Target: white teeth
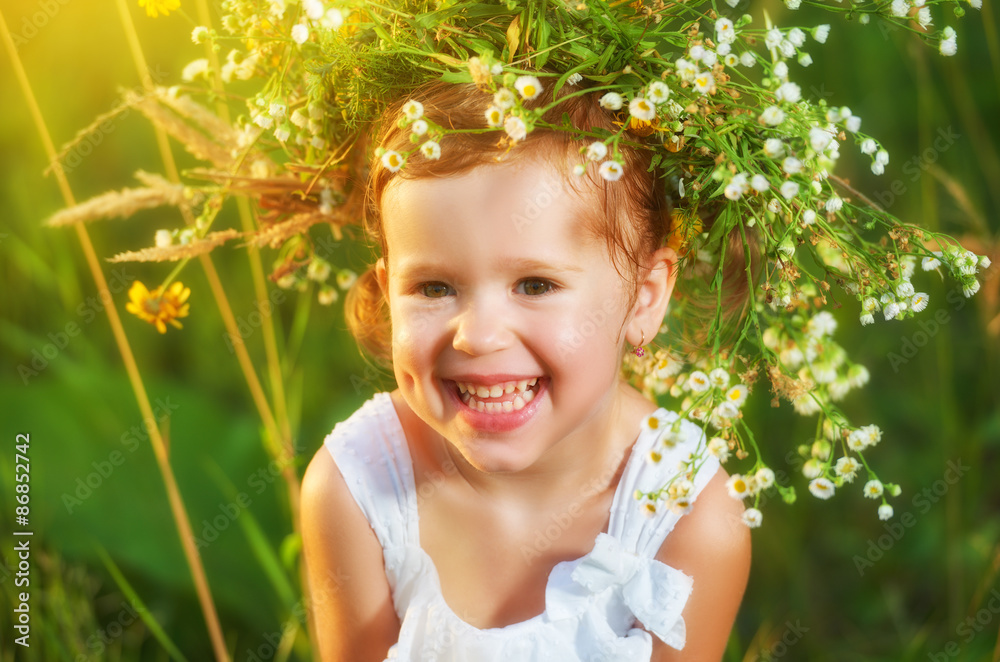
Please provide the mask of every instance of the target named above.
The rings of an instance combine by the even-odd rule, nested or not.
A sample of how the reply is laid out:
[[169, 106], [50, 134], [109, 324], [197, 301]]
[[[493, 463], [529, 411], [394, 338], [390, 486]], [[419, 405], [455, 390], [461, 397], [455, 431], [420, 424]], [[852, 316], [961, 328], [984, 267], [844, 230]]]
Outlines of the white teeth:
[[[538, 377], [524, 380], [504, 382], [487, 386], [461, 382], [456, 382], [460, 392], [460, 398], [470, 409], [491, 414], [508, 413], [519, 410], [532, 401], [536, 394], [531, 387], [538, 383]], [[512, 401], [496, 402], [484, 402], [483, 400], [489, 398], [497, 398], [514, 393], [517, 393]]]

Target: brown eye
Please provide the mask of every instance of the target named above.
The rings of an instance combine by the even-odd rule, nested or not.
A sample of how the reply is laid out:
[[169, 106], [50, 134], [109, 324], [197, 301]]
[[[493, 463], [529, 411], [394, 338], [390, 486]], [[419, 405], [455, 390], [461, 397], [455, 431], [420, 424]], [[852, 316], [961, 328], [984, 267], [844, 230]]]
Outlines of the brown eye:
[[544, 295], [553, 289], [553, 285], [549, 281], [541, 279], [525, 279], [519, 283], [518, 289], [526, 295], [533, 296]]
[[432, 298], [441, 298], [447, 296], [453, 292], [447, 284], [433, 282], [431, 283], [425, 283], [420, 286], [420, 291], [425, 297]]

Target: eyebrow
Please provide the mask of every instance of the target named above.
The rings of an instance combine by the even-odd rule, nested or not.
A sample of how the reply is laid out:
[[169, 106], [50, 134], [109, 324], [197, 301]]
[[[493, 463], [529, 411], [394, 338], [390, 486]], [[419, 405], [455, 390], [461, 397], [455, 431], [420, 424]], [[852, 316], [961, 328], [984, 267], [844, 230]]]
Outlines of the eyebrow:
[[[534, 272], [557, 272], [584, 273], [585, 269], [575, 264], [550, 262], [531, 258], [503, 258], [499, 263], [501, 268], [515, 271]], [[405, 263], [400, 269], [397, 262], [397, 270], [404, 274], [417, 274], [437, 271], [441, 271], [441, 265], [424, 262]]]

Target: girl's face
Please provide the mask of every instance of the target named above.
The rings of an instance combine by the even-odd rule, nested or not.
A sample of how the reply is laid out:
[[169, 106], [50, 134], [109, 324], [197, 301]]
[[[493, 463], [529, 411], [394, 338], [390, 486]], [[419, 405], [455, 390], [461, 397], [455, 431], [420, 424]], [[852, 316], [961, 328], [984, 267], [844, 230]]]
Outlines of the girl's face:
[[593, 442], [593, 433], [603, 433], [617, 411], [620, 360], [631, 292], [611, 262], [606, 243], [585, 231], [580, 206], [593, 203], [568, 189], [552, 166], [532, 160], [510, 164], [483, 166], [458, 176], [438, 179], [394, 180], [385, 193], [382, 206], [387, 258], [377, 270], [391, 310], [393, 367], [403, 399], [421, 420], [451, 443], [474, 468], [487, 472], [520, 472], [548, 458], [554, 463], [581, 446], [571, 441]]

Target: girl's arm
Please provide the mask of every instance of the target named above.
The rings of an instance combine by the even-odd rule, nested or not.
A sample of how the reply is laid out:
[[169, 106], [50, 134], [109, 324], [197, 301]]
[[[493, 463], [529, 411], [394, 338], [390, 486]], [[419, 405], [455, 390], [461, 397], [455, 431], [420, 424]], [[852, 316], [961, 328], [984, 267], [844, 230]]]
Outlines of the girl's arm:
[[381, 545], [352, 496], [331, 455], [325, 447], [321, 447], [309, 465], [303, 480], [301, 495], [302, 534], [312, 613], [318, 638], [319, 654], [316, 659], [325, 662], [382, 662], [391, 646], [397, 641], [400, 627], [393, 605], [384, 567]]
[[741, 502], [729, 496], [725, 485], [728, 475], [720, 468], [699, 495], [691, 512], [681, 518], [658, 552], [657, 559], [688, 574], [694, 579], [693, 590], [683, 612], [686, 629], [686, 643], [683, 650], [678, 651], [668, 646], [655, 637], [651, 662], [719, 662], [722, 658], [749, 576], [751, 550], [750, 531], [740, 518], [744, 509]]

